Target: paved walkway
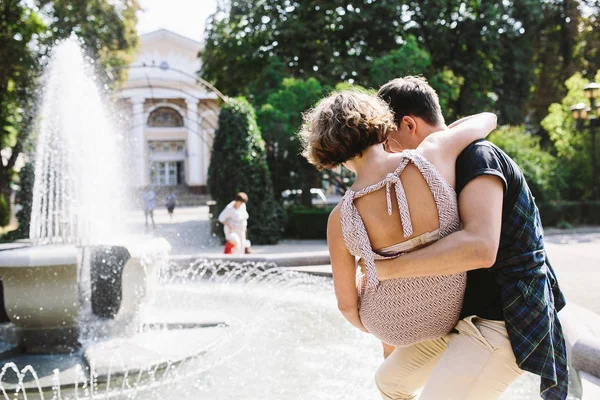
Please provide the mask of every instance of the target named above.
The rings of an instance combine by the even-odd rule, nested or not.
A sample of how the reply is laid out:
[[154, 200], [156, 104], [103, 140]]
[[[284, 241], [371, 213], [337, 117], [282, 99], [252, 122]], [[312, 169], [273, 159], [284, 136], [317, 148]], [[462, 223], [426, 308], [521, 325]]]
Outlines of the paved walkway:
[[[166, 238], [172, 245], [171, 254], [179, 256], [186, 255], [213, 254], [222, 254], [223, 249], [218, 239], [210, 234], [209, 210], [207, 206], [176, 208], [172, 220], [165, 209], [159, 208], [155, 210], [156, 229], [149, 228], [146, 232]], [[326, 240], [285, 240], [276, 245], [252, 246], [253, 254], [276, 254], [327, 251]], [[143, 211], [138, 212], [132, 212], [127, 222], [134, 233], [146, 233]]]
[[[547, 229], [546, 243], [549, 256], [568, 301], [574, 302], [600, 314], [600, 227], [592, 227], [568, 231], [562, 231], [555, 229]], [[164, 209], [156, 209], [155, 214], [156, 228], [154, 234], [164, 237], [172, 244], [172, 255], [177, 256], [216, 256], [223, 252], [217, 238], [211, 237], [208, 206], [197, 207], [176, 209], [172, 221]], [[322, 252], [327, 250], [325, 240], [298, 241], [284, 240], [280, 244], [272, 246], [253, 246], [253, 255], [281, 255], [289, 253], [303, 253]], [[132, 214], [129, 221], [134, 231], [144, 232], [143, 212], [136, 213]], [[331, 266], [323, 265], [309, 268], [322, 274], [328, 274]]]
[[[546, 246], [549, 258], [557, 274], [562, 289], [568, 301], [582, 306], [600, 315], [600, 229], [596, 229], [597, 233], [560, 233], [546, 236]], [[298, 267], [297, 270], [322, 275], [330, 274], [331, 270], [329, 265]]]

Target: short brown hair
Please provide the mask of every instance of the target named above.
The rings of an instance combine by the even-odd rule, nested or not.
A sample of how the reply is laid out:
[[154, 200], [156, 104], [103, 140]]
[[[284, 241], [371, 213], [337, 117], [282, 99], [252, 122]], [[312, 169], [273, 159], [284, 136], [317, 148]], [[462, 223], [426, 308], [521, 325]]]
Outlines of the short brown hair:
[[234, 201], [239, 201], [245, 203], [249, 202], [248, 201], [248, 197], [246, 193], [244, 192], [240, 192], [238, 193], [237, 193], [234, 199]]
[[444, 123], [444, 119], [442, 114], [438, 96], [434, 89], [430, 86], [425, 78], [416, 76], [405, 76], [407, 77], [395, 79], [383, 85], [378, 92], [378, 96], [388, 103], [394, 114], [394, 121], [399, 126], [401, 121], [404, 116], [411, 115], [422, 119], [429, 124], [434, 125], [439, 125]]
[[387, 139], [388, 132], [396, 128], [393, 122], [393, 114], [385, 102], [375, 96], [357, 91], [340, 91], [332, 94], [324, 99], [313, 109], [303, 115], [304, 122], [299, 135], [303, 144], [303, 156], [320, 170], [334, 167], [362, 154], [364, 150], [371, 146], [382, 143]]

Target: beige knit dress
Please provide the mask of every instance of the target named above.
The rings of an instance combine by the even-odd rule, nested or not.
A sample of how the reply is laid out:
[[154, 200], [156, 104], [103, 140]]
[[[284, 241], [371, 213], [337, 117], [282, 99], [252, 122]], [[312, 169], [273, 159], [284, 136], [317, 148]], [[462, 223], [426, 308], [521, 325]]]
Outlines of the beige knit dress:
[[[401, 278], [379, 281], [376, 274], [375, 261], [397, 257], [411, 250], [433, 242], [459, 229], [460, 224], [455, 191], [436, 168], [420, 154], [411, 150], [402, 152], [402, 160], [397, 169], [382, 181], [358, 191], [348, 190], [342, 200], [341, 218], [344, 241], [351, 254], [364, 260], [366, 273], [361, 275], [358, 282], [359, 312], [362, 323], [370, 332], [385, 343], [402, 347], [409, 346], [417, 342], [438, 338], [450, 332], [457, 323], [462, 304], [466, 282], [466, 273], [431, 277]], [[413, 163], [419, 170], [433, 193], [439, 216], [439, 229], [416, 237], [406, 242], [377, 251], [373, 250], [363, 222], [354, 203], [355, 199], [386, 187], [388, 214], [392, 215], [392, 207], [391, 192], [393, 187], [399, 208], [404, 237], [410, 237], [413, 233], [412, 224], [404, 188], [399, 176], [409, 162]]]

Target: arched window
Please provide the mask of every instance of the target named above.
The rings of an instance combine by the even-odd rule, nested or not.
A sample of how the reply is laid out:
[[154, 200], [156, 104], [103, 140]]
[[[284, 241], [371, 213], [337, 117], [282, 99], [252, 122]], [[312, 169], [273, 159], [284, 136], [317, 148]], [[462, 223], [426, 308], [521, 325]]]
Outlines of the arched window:
[[169, 107], [158, 107], [149, 114], [148, 121], [148, 127], [184, 127], [183, 117], [174, 109]]

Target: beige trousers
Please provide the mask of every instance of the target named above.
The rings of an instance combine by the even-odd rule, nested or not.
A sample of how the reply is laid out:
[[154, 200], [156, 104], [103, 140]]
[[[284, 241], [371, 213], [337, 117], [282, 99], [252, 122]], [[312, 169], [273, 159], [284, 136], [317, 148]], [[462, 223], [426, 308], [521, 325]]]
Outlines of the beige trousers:
[[[458, 322], [456, 332], [436, 340], [421, 342], [409, 347], [395, 349], [385, 360], [376, 373], [375, 380], [383, 399], [396, 400], [414, 399], [427, 400], [490, 400], [498, 398], [522, 372], [518, 367], [510, 344], [504, 322], [481, 319], [472, 315]], [[423, 388], [420, 398], [417, 392]]]

